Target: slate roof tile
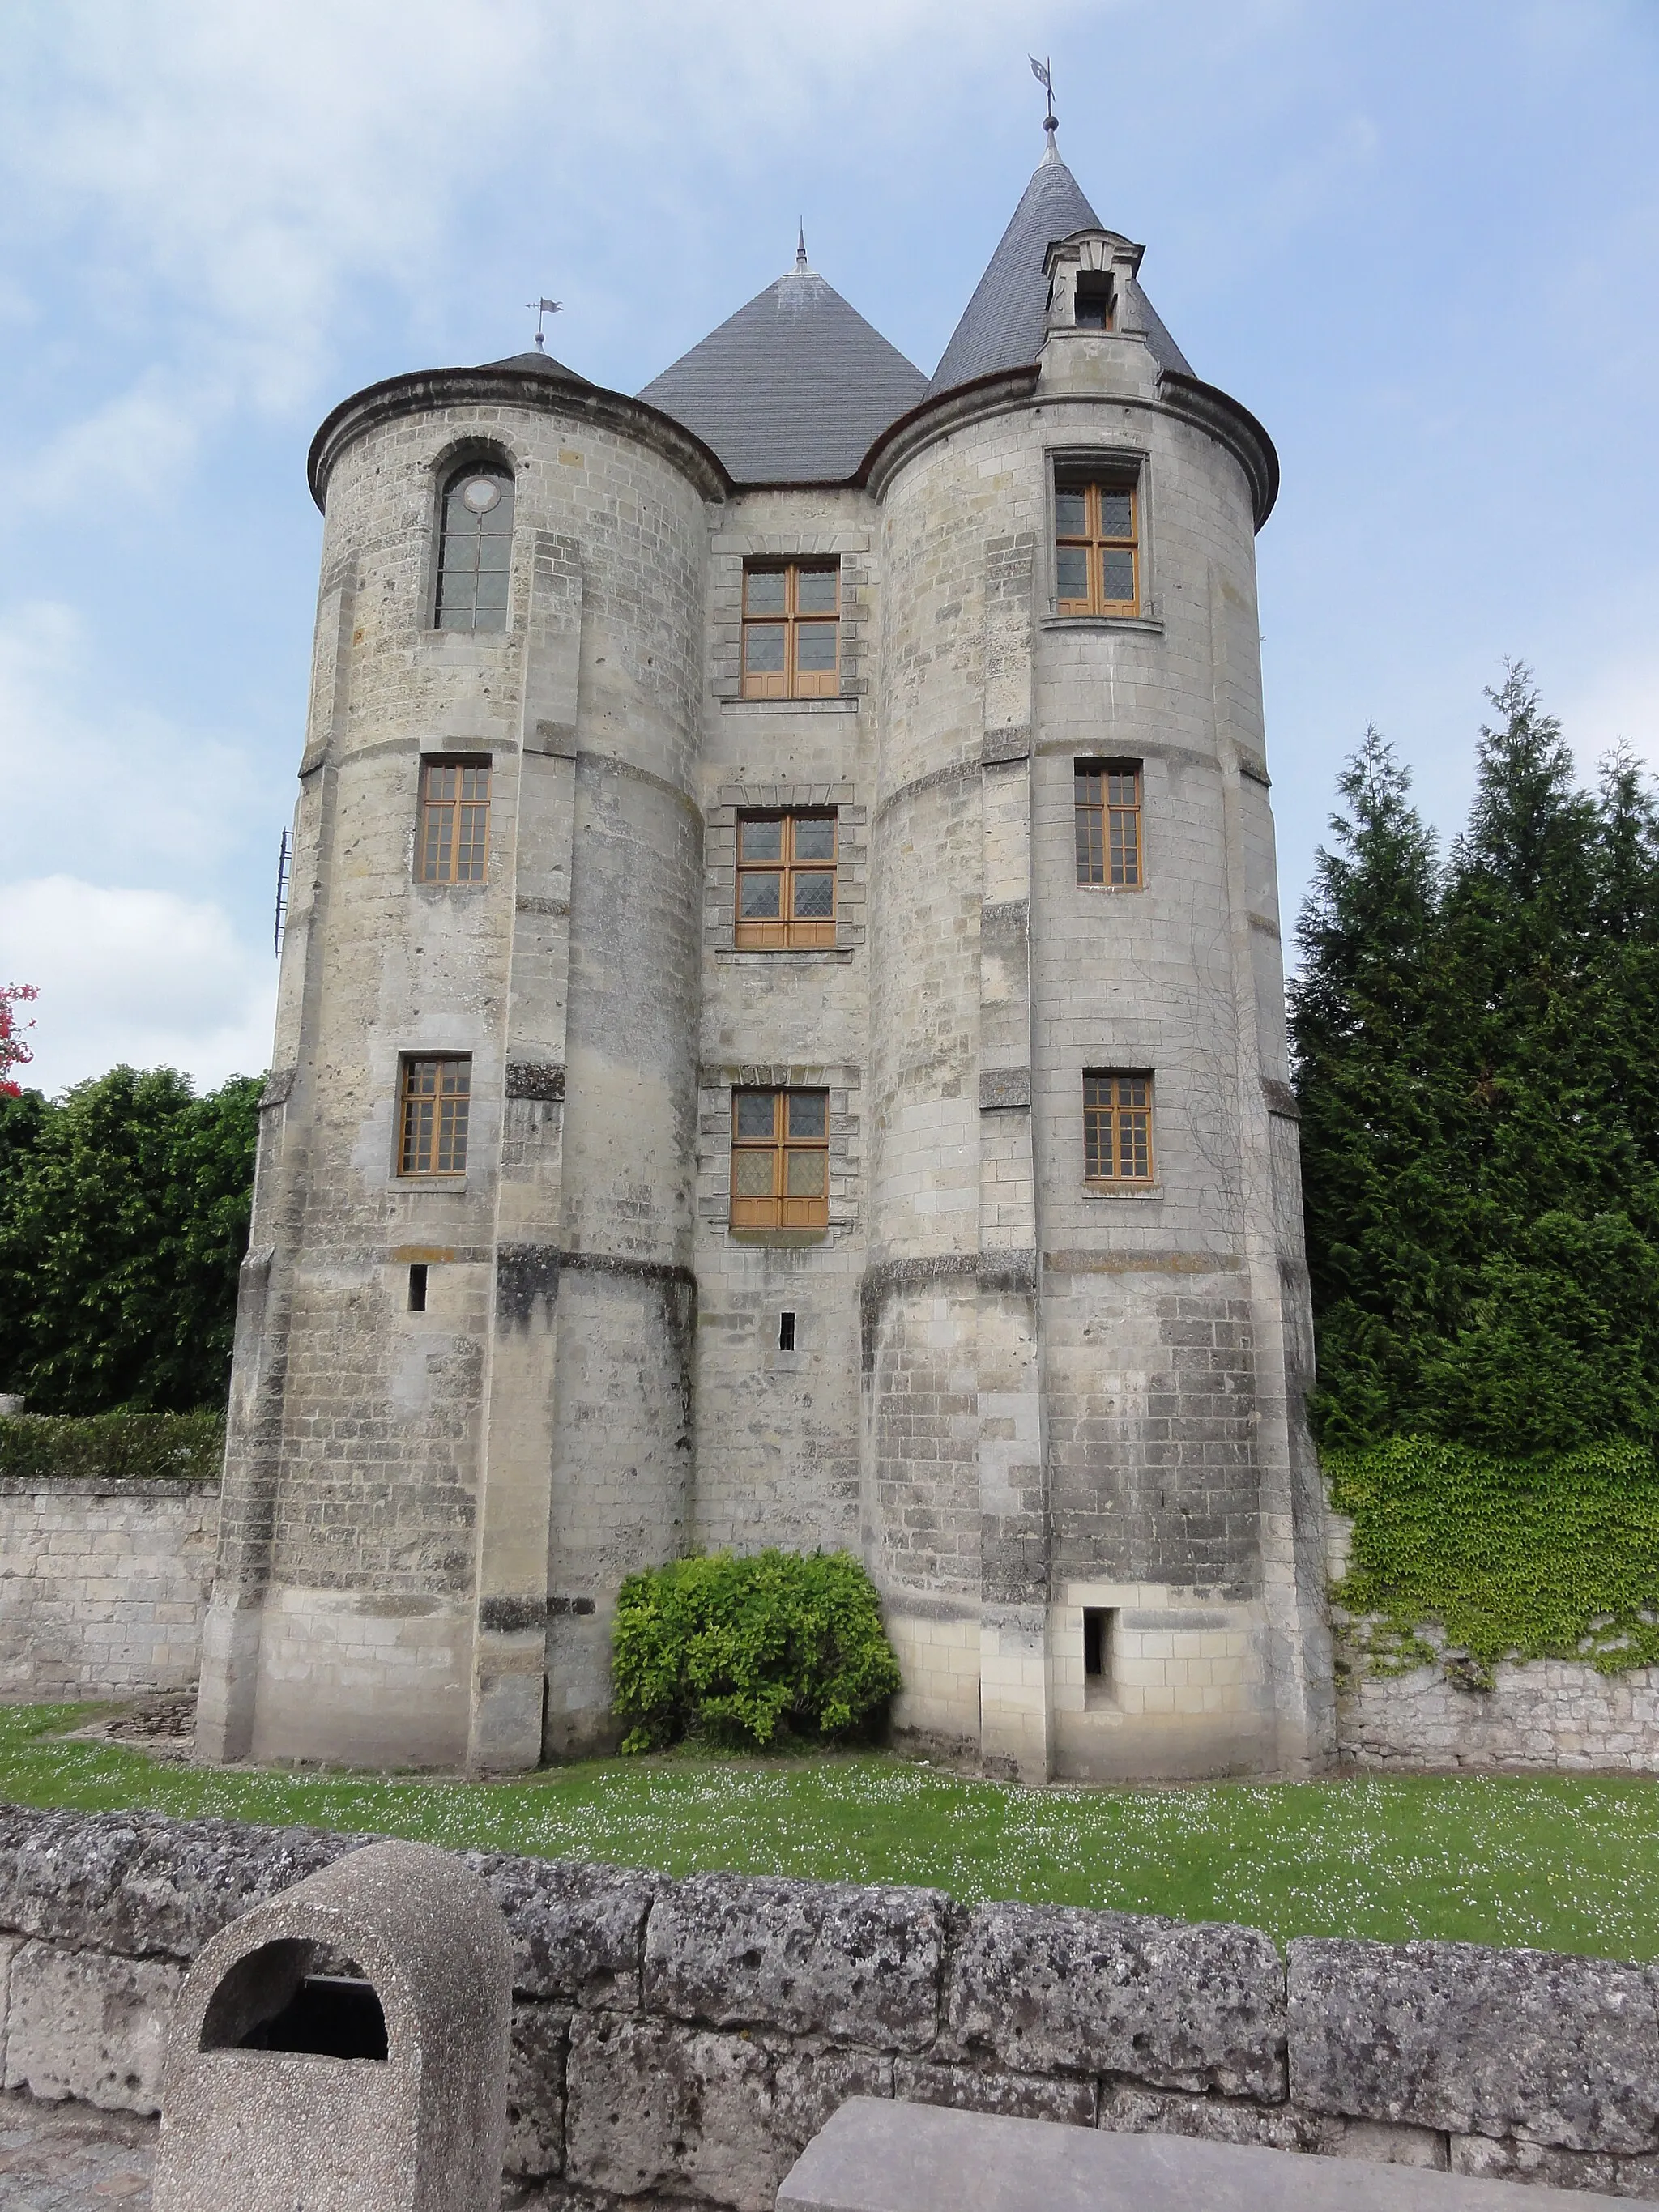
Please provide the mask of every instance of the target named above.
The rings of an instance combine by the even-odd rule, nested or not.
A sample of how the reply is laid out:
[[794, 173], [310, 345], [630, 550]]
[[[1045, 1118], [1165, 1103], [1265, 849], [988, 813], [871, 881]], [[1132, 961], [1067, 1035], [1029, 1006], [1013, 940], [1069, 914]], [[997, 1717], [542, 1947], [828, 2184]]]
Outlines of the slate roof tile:
[[[1048, 245], [1080, 231], [1104, 228], [1071, 172], [1052, 147], [1038, 165], [927, 388], [930, 398], [983, 375], [1036, 362], [1043, 341], [1048, 299], [1044, 260]], [[1130, 284], [1145, 319], [1148, 346], [1159, 365], [1190, 375], [1193, 372], [1137, 283]]]
[[922, 398], [927, 379], [819, 275], [801, 269], [782, 276], [641, 390], [638, 397], [676, 419], [711, 447], [738, 483], [830, 483], [851, 477], [878, 433]]

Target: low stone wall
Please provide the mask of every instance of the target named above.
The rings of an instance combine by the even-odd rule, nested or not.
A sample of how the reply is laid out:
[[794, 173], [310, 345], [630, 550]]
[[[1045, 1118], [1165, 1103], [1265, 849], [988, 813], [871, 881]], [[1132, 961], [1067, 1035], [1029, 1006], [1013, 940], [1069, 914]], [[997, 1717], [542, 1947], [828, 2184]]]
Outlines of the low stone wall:
[[1496, 1665], [1489, 1689], [1473, 1683], [1454, 1660], [1450, 1675], [1438, 1662], [1396, 1676], [1370, 1673], [1363, 1655], [1346, 1638], [1339, 1643], [1338, 1733], [1340, 1757], [1356, 1765], [1453, 1771], [1496, 1768], [1659, 1773], [1659, 1668], [1639, 1668], [1609, 1677], [1583, 1662], [1549, 1660]]
[[[469, 1855], [507, 1915], [516, 1966], [507, 2169], [532, 2198], [601, 2208], [631, 2199], [763, 2211], [803, 2146], [848, 2095], [889, 2096], [1127, 2130], [1162, 2130], [1659, 2197], [1659, 2015], [1651, 1968], [1457, 1944], [1297, 1941], [1283, 1960], [1266, 1936], [1242, 1928], [1004, 1903], [963, 1909], [938, 1892], [705, 1875], [678, 1881], [602, 1867]], [[366, 1839], [137, 1815], [84, 1815], [0, 1808], [0, 1979], [5, 2087], [137, 2112], [154, 2110], [167, 2015], [186, 1964], [220, 1925]]]
[[218, 1491], [166, 1481], [78, 1481], [52, 1484], [8, 1477], [0, 1480], [0, 1698], [70, 1698], [190, 1687], [198, 1677], [200, 1628], [214, 1567], [218, 1516]]

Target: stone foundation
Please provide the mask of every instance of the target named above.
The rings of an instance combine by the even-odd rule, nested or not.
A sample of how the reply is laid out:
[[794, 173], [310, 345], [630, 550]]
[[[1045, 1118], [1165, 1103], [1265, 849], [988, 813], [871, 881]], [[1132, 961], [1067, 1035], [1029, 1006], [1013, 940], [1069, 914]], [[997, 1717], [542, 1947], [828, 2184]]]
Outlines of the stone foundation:
[[219, 1503], [216, 1489], [143, 1480], [46, 1483], [10, 1477], [0, 1480], [0, 1697], [10, 1699], [70, 1699], [190, 1687], [198, 1677], [202, 1620], [214, 1567]]
[[[515, 1958], [507, 2167], [516, 2199], [605, 2210], [629, 2201], [764, 2212], [804, 2145], [849, 2095], [884, 2096], [1127, 2130], [1171, 2132], [1646, 2197], [1659, 2196], [1659, 1982], [1648, 1966], [1458, 1944], [1297, 1941], [1284, 1960], [1260, 1932], [1115, 1913], [994, 1903], [966, 1909], [938, 1892], [705, 1875], [685, 1880], [479, 1853], [470, 1857], [507, 1914]], [[6, 2087], [132, 2112], [154, 2111], [167, 2015], [187, 1963], [220, 1926], [367, 1838], [129, 1814], [87, 1815], [0, 1808], [0, 2030]]]

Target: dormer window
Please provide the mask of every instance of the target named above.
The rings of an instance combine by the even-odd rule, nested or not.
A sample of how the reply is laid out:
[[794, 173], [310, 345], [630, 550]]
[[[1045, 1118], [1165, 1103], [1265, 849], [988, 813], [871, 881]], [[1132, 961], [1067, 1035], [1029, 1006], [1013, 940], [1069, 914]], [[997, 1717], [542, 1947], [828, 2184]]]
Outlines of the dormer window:
[[1077, 278], [1075, 295], [1074, 316], [1076, 328], [1108, 332], [1114, 327], [1114, 302], [1111, 276], [1106, 273], [1081, 272]]
[[1060, 616], [1136, 616], [1139, 606], [1138, 489], [1133, 478], [1094, 478], [1067, 473], [1057, 478], [1055, 489], [1056, 606]]

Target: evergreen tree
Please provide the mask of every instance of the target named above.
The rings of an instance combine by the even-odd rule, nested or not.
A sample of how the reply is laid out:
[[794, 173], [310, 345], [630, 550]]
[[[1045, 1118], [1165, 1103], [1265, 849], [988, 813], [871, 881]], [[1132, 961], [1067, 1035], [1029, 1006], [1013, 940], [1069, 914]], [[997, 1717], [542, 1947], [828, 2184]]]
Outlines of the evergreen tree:
[[33, 1411], [89, 1414], [120, 1406], [179, 1412], [222, 1405], [228, 1382], [238, 1267], [246, 1243], [260, 1083], [239, 1078], [198, 1100], [187, 1079], [167, 1069], [140, 1073], [125, 1066], [75, 1088], [57, 1103], [30, 1092], [0, 1104], [0, 1388], [25, 1394]]
[[1565, 1449], [1611, 1436], [1659, 1442], [1659, 817], [1627, 756], [1607, 764], [1598, 799], [1578, 790], [1558, 723], [1542, 712], [1528, 671], [1516, 665], [1492, 697], [1499, 719], [1481, 731], [1470, 821], [1437, 876], [1429, 834], [1407, 802], [1406, 777], [1373, 732], [1343, 776], [1338, 853], [1322, 853], [1300, 931], [1304, 967], [1291, 992], [1322, 1377], [1315, 1412], [1326, 1440], [1344, 1445], [1417, 1431], [1509, 1454]]
[[1387, 1431], [1413, 1380], [1414, 1339], [1444, 1319], [1441, 1212], [1447, 1191], [1447, 1141], [1435, 1062], [1438, 879], [1434, 837], [1410, 802], [1410, 776], [1374, 727], [1338, 781], [1346, 811], [1331, 817], [1334, 847], [1316, 853], [1314, 886], [1297, 927], [1303, 967], [1291, 986], [1291, 1030], [1299, 1089], [1309, 1253], [1320, 1333], [1322, 1430], [1335, 1442]]

